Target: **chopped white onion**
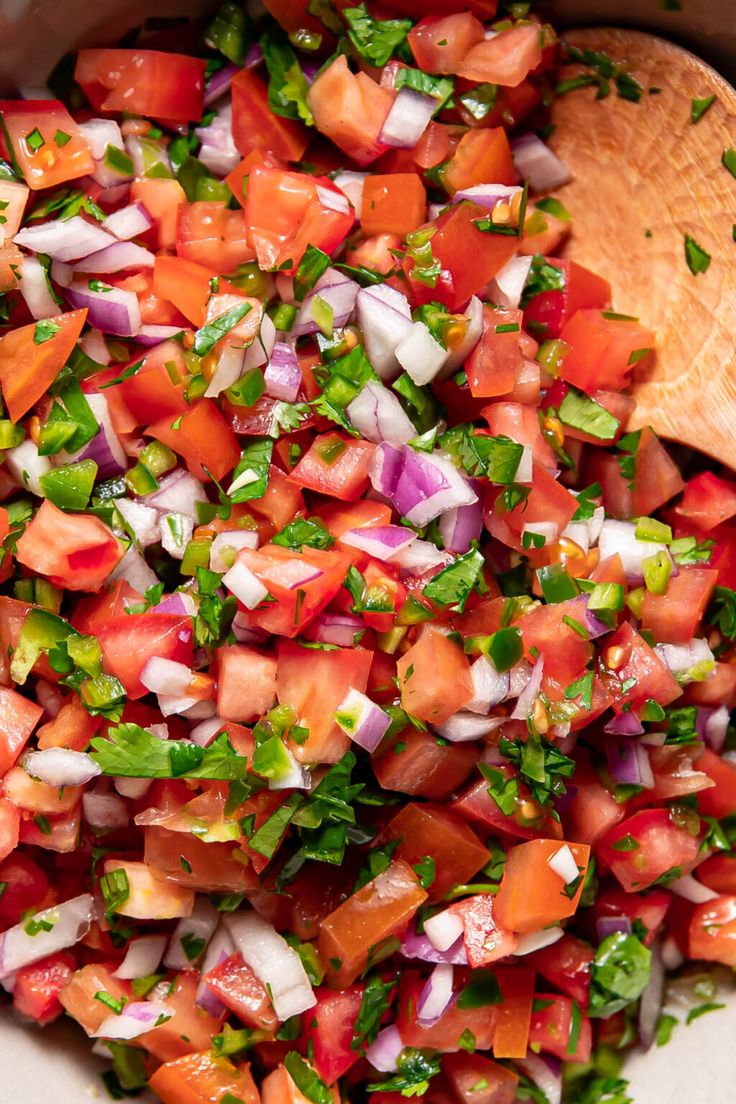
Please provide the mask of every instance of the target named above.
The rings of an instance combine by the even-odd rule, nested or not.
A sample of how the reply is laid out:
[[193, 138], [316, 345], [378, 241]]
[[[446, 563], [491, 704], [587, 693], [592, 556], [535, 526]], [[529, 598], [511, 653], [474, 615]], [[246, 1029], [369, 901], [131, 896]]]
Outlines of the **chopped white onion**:
[[192, 672], [190, 668], [180, 662], [157, 656], [152, 656], [145, 664], [140, 675], [140, 681], [150, 692], [174, 696], [182, 696], [192, 683]]
[[341, 170], [334, 177], [334, 182], [347, 197], [354, 209], [356, 217], [359, 221], [361, 217], [363, 189], [367, 173], [345, 170]]
[[248, 609], [255, 609], [268, 595], [268, 589], [244, 563], [238, 561], [222, 577], [223, 585]]
[[164, 957], [164, 965], [170, 970], [184, 970], [193, 968], [193, 964], [200, 958], [218, 926], [220, 914], [207, 897], [198, 894], [190, 916], [181, 918], [176, 925]]
[[446, 1010], [453, 996], [454, 969], [452, 963], [439, 963], [434, 968], [419, 996], [417, 1003], [417, 1022], [420, 1027], [433, 1026]]
[[558, 926], [553, 926], [542, 930], [525, 934], [518, 937], [516, 949], [513, 952], [515, 956], [523, 956], [534, 952], [543, 948], [555, 944], [564, 934], [564, 930]]
[[533, 257], [529, 256], [515, 256], [510, 259], [492, 280], [489, 289], [489, 297], [497, 306], [514, 309], [518, 308], [528, 277]]
[[37, 258], [31, 255], [24, 255], [20, 270], [20, 292], [33, 318], [37, 320], [48, 318], [59, 313], [59, 307], [52, 294], [46, 271]]
[[5, 465], [7, 469], [19, 485], [39, 497], [43, 498], [44, 494], [40, 481], [40, 477], [51, 471], [53, 466], [49, 457], [39, 455], [38, 448], [31, 438], [27, 438], [19, 445], [5, 452]]
[[37, 925], [50, 925], [49, 930], [39, 930], [32, 936], [26, 930], [26, 922], [22, 922], [10, 928], [0, 935], [0, 978], [4, 978], [23, 967], [74, 945], [88, 933], [95, 914], [94, 900], [90, 894], [82, 894], [63, 903], [40, 911], [33, 917]]
[[570, 848], [567, 844], [563, 844], [547, 861], [549, 866], [562, 880], [567, 886], [575, 881], [579, 875], [578, 867], [573, 854]]
[[448, 359], [448, 351], [433, 337], [428, 328], [423, 322], [415, 322], [408, 333], [399, 342], [395, 349], [396, 360], [418, 386], [430, 383], [439, 373]]
[[546, 192], [558, 188], [572, 179], [572, 174], [569, 168], [536, 134], [528, 133], [513, 140], [511, 144], [514, 164], [521, 178], [527, 180], [533, 192]]
[[167, 944], [167, 935], [149, 934], [132, 940], [128, 945], [125, 956], [120, 965], [114, 972], [113, 976], [123, 980], [129, 980], [147, 977], [156, 973]]
[[101, 769], [88, 754], [61, 747], [53, 747], [43, 750], [29, 752], [23, 761], [23, 765], [28, 774], [54, 788], [84, 785], [101, 774]]
[[459, 915], [450, 909], [445, 909], [426, 920], [424, 924], [424, 931], [432, 945], [437, 950], [443, 952], [450, 949], [464, 933], [463, 923]]
[[271, 924], [253, 911], [240, 911], [224, 917], [224, 924], [232, 937], [243, 959], [269, 991], [276, 1015], [282, 1022], [314, 1006], [316, 1000], [304, 967], [298, 954], [274, 928]]
[[718, 897], [718, 893], [697, 880], [690, 873], [672, 881], [668, 887], [674, 894], [692, 903], [697, 904], [705, 903]]
[[93, 1037], [117, 1040], [132, 1040], [153, 1030], [172, 1018], [175, 1009], [161, 1001], [148, 1000], [127, 1004], [119, 1014], [114, 1013], [104, 1019], [97, 1030], [91, 1033]]
[[111, 793], [97, 793], [89, 791], [82, 795], [82, 808], [84, 820], [94, 828], [106, 829], [126, 828], [129, 822], [128, 806], [118, 795]]
[[393, 1024], [379, 1030], [374, 1042], [365, 1050], [365, 1056], [372, 1066], [379, 1072], [392, 1073], [398, 1069], [398, 1059], [404, 1049], [404, 1045], [397, 1027]]
[[225, 573], [232, 564], [228, 563], [224, 557], [228, 550], [236, 552], [244, 548], [254, 549], [258, 547], [259, 539], [258, 530], [240, 529], [228, 530], [218, 533], [215, 537], [210, 548], [210, 569], [219, 573]]

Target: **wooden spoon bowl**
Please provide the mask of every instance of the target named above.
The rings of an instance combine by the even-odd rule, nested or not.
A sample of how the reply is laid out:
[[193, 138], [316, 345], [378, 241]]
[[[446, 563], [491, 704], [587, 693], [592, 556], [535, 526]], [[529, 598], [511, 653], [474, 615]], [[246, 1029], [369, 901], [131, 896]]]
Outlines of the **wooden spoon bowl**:
[[[557, 193], [574, 218], [569, 256], [610, 279], [615, 310], [636, 316], [657, 332], [657, 361], [643, 372], [634, 370], [634, 393], [638, 404], [628, 428], [651, 425], [659, 435], [685, 443], [736, 469], [736, 180], [720, 162], [724, 150], [736, 145], [736, 91], [709, 66], [680, 47], [651, 35], [624, 29], [601, 28], [571, 31], [564, 37], [570, 45], [606, 53], [613, 61], [623, 61], [645, 90], [639, 103], [620, 98], [613, 87], [608, 97], [596, 100], [596, 87], [580, 88], [554, 99], [550, 145], [570, 166], [575, 178]], [[687, 233], [713, 258], [706, 272], [694, 276], [686, 263], [684, 240]], [[691, 121], [691, 102], [715, 94], [716, 101], [695, 125]], [[581, 72], [577, 65], [562, 71], [562, 78]]]

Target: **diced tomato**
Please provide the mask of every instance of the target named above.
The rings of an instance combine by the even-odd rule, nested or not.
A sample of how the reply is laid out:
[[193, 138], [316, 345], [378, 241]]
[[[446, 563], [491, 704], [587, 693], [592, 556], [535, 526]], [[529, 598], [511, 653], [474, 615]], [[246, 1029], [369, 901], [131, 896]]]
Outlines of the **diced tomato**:
[[43, 332], [39, 331], [35, 323], [8, 331], [0, 339], [0, 384], [10, 419], [16, 423], [44, 394], [67, 361], [80, 335], [87, 316], [87, 310], [83, 309], [53, 316], [45, 320]]
[[[76, 123], [65, 106], [57, 100], [18, 100], [14, 101], [0, 101], [0, 117], [9, 156], [15, 162], [29, 187], [34, 190], [45, 189], [83, 176], [94, 171], [94, 163], [89, 148]], [[35, 140], [29, 143], [32, 134]]]
[[174, 122], [198, 121], [202, 118], [205, 77], [205, 62], [201, 59], [174, 53], [165, 53], [153, 50], [97, 49], [82, 49], [77, 56], [75, 78], [81, 86], [95, 109], [112, 112], [124, 111]]
[[736, 896], [725, 895], [695, 906], [689, 928], [689, 956], [695, 959], [718, 962], [731, 967], [736, 966]]
[[577, 1002], [585, 1010], [589, 1004], [590, 968], [594, 955], [592, 946], [566, 932], [563, 937], [551, 945], [526, 956], [526, 963], [562, 992]]
[[646, 591], [642, 604], [640, 618], [642, 626], [653, 634], [655, 640], [676, 643], [687, 643], [695, 634], [698, 625], [704, 614], [717, 581], [718, 573], [714, 569], [691, 566], [680, 569], [679, 574], [670, 578], [666, 595], [656, 595]]
[[557, 338], [568, 321], [578, 310], [592, 308], [605, 309], [611, 301], [611, 287], [607, 280], [574, 261], [555, 257], [544, 257], [544, 262], [560, 271], [563, 284], [562, 288], [542, 291], [533, 297], [524, 308], [524, 325], [540, 339]]
[[564, 621], [565, 617], [575, 620], [578, 624], [585, 621], [584, 610], [579, 598], [537, 607], [520, 620], [519, 624], [526, 656], [532, 658], [534, 648], [544, 659], [544, 675], [565, 687], [580, 676], [590, 659], [593, 651], [590, 641], [585, 639]]
[[64, 1010], [59, 1000], [59, 993], [70, 980], [75, 968], [75, 960], [71, 953], [66, 951], [49, 956], [21, 969], [16, 973], [13, 991], [13, 1007], [19, 1015], [32, 1019], [42, 1026], [58, 1018]]
[[234, 76], [232, 82], [232, 130], [235, 146], [244, 157], [254, 151], [269, 151], [285, 161], [299, 161], [303, 156], [308, 144], [308, 135], [301, 123], [275, 114], [270, 108], [268, 102], [268, 86], [253, 69], [242, 68]]
[[303, 455], [289, 476], [290, 480], [300, 486], [350, 502], [357, 500], [367, 486], [369, 472], [376, 446], [372, 443], [336, 432], [329, 432], [316, 438], [308, 452]]
[[[483, 416], [488, 422], [491, 433], [495, 436], [501, 435], [509, 437], [521, 444], [528, 445], [532, 450], [534, 462], [550, 469], [555, 467], [556, 461], [553, 451], [542, 435], [536, 410], [532, 407], [516, 402], [505, 401], [492, 403], [483, 407]], [[502, 334], [497, 337], [512, 337], [516, 336]], [[519, 312], [503, 312], [510, 316]]]
[[396, 173], [384, 175], [374, 174], [366, 177], [363, 187], [361, 223], [365, 235], [388, 233], [397, 235], [401, 240], [410, 232], [416, 229], [426, 220], [426, 191], [421, 181], [415, 173]]
[[[343, 649], [332, 651], [309, 653], [309, 662], [305, 664], [305, 651], [299, 644], [283, 641], [279, 644], [276, 683], [279, 702], [292, 705], [309, 734], [304, 744], [292, 746], [293, 753], [301, 762], [337, 762], [347, 749], [350, 740], [335, 723], [334, 715], [351, 687], [364, 693], [372, 659], [372, 653], [362, 649]], [[315, 687], [319, 687], [319, 693], [315, 693]]]
[[704, 884], [718, 893], [736, 895], [736, 863], [732, 852], [717, 852], [706, 859], [697, 869], [697, 879]]
[[207, 302], [211, 293], [210, 280], [214, 273], [192, 260], [179, 257], [157, 256], [154, 265], [153, 287], [156, 294], [174, 304], [177, 308], [190, 322], [199, 327], [204, 324]]
[[417, 642], [402, 656], [397, 665], [397, 673], [401, 689], [402, 706], [412, 715], [435, 724], [441, 724], [473, 698], [469, 662], [460, 647], [446, 636], [429, 626]]
[[502, 184], [511, 184], [516, 183], [517, 177], [506, 132], [502, 127], [471, 130], [462, 136], [451, 158], [441, 170], [442, 183], [452, 196], [458, 191], [492, 180]]
[[517, 1099], [516, 1092], [519, 1081], [518, 1075], [511, 1070], [480, 1054], [454, 1053], [443, 1060], [443, 1072], [453, 1092], [453, 1100], [457, 1100], [459, 1104], [512, 1104]]
[[463, 927], [463, 941], [469, 965], [474, 969], [483, 966], [514, 953], [518, 942], [515, 936], [500, 924], [496, 915], [494, 897], [489, 894], [479, 894], [462, 900], [450, 906], [450, 911], [461, 920]]
[[145, 829], [145, 862], [155, 868], [159, 877], [176, 884], [210, 893], [240, 893], [253, 887], [254, 880], [253, 872], [233, 855], [234, 847], [230, 843], [205, 842], [189, 832], [169, 831], [164, 828], [150, 827]]
[[246, 645], [234, 644], [221, 648], [218, 654], [217, 702], [217, 715], [231, 721], [252, 721], [258, 719], [274, 705], [276, 698], [276, 659]]
[[721, 818], [732, 815], [736, 806], [736, 766], [715, 754], [710, 749], [706, 749], [697, 760], [696, 766], [698, 771], [702, 771], [715, 783], [714, 787], [704, 791], [699, 796], [697, 803], [702, 814]]
[[131, 998], [131, 990], [128, 982], [121, 981], [114, 976], [111, 968], [102, 964], [88, 964], [76, 971], [70, 980], [59, 993], [59, 1001], [68, 1014], [79, 1023], [87, 1034], [91, 1035], [98, 1030], [102, 1023], [110, 1014], [110, 1008], [94, 999], [95, 993], [104, 992], [113, 1000], [120, 1000], [124, 998], [127, 1003]]
[[531, 70], [535, 69], [542, 61], [541, 33], [539, 25], [535, 23], [521, 23], [509, 30], [504, 31], [471, 47], [458, 70], [460, 76], [473, 81], [496, 84], [507, 87], [514, 87], [520, 84]]
[[579, 779], [577, 770], [575, 777], [576, 792], [564, 818], [566, 838], [579, 842], [594, 844], [612, 827], [624, 818], [625, 812], [624, 806], [616, 801], [612, 794], [605, 788], [593, 771], [588, 769]]
[[176, 249], [178, 255], [208, 267], [219, 273], [231, 273], [241, 264], [255, 259], [255, 253], [246, 238], [245, 216], [241, 209], [232, 210], [222, 201], [198, 201], [179, 208]]
[[179, 212], [187, 202], [186, 194], [179, 181], [162, 178], [141, 178], [133, 181], [131, 185], [131, 200], [139, 202], [143, 205], [154, 220], [154, 225], [147, 233], [154, 248], [159, 249], [174, 249], [176, 244]]
[[335, 596], [343, 584], [350, 562], [347, 556], [336, 550], [326, 551], [304, 547], [299, 553], [282, 546], [266, 544], [257, 550], [243, 549], [238, 555], [238, 560], [251, 570], [268, 590], [274, 600], [251, 611], [241, 611], [248, 624], [287, 637], [297, 636], [308, 623], [314, 619]]
[[503, 491], [499, 491], [493, 501], [489, 500], [484, 515], [484, 523], [492, 535], [517, 551], [523, 551], [521, 536], [524, 526], [543, 521], [555, 524], [561, 534], [578, 508], [577, 499], [542, 466], [535, 463], [533, 470], [533, 482], [530, 493], [526, 500], [509, 511], [503, 509]]
[[0, 687], [0, 778], [4, 775], [17, 761], [30, 736], [41, 718], [43, 709], [15, 691], [4, 687]]
[[234, 954], [225, 959], [205, 975], [203, 979], [208, 987], [246, 1026], [271, 1032], [276, 1030], [279, 1022], [274, 1011], [266, 989], [239, 954]]
[[383, 788], [422, 797], [435, 801], [447, 799], [465, 781], [475, 765], [478, 753], [476, 745], [469, 743], [441, 746], [433, 735], [412, 727], [402, 732], [394, 743], [382, 754], [372, 758], [372, 766], [379, 784]]
[[363, 985], [354, 985], [340, 992], [332, 992], [321, 987], [315, 993], [317, 1003], [306, 1015], [302, 1038], [310, 1055], [310, 1061], [317, 1073], [328, 1086], [332, 1085], [356, 1063], [360, 1056], [359, 1050], [351, 1046], [354, 1035], [355, 1025], [361, 1005], [364, 989]]
[[10, 856], [18, 845], [21, 822], [20, 811], [15, 801], [0, 797], [0, 862]]
[[470, 48], [484, 40], [483, 24], [469, 11], [445, 16], [431, 16], [421, 19], [408, 34], [408, 43], [418, 67], [427, 73], [438, 74], [456, 74]]
[[100, 726], [101, 718], [90, 715], [75, 693], [61, 708], [56, 717], [39, 728], [37, 733], [39, 750], [43, 750], [53, 747], [61, 747], [77, 751], [85, 751], [90, 740]]
[[405, 1046], [418, 1048], [431, 1047], [451, 1054], [463, 1050], [468, 1031], [472, 1033], [478, 1050], [490, 1050], [495, 1029], [497, 1006], [488, 1004], [475, 1008], [458, 1008], [457, 1002], [451, 1002], [447, 1010], [434, 1025], [427, 1027], [417, 1023], [417, 1004], [425, 981], [414, 971], [406, 969], [402, 971], [398, 999], [396, 1005], [396, 1023]]
[[395, 855], [412, 866], [428, 856], [434, 861], [434, 878], [427, 887], [430, 901], [439, 900], [455, 885], [470, 882], [474, 874], [488, 861], [490, 854], [477, 837], [461, 820], [440, 806], [410, 802], [391, 820], [384, 831], [386, 838], [400, 840]]
[[702, 472], [692, 478], [685, 484], [683, 497], [673, 511], [686, 522], [691, 522], [696, 526], [705, 530], [711, 530], [736, 515], [736, 483], [722, 478], [712, 472]]
[[190, 1053], [166, 1062], [149, 1078], [149, 1086], [165, 1104], [211, 1104], [231, 1097], [245, 1104], [260, 1104], [260, 1096], [247, 1064], [236, 1067], [228, 1059], [215, 1057], [208, 1050], [200, 1053]]
[[148, 426], [146, 433], [165, 444], [183, 457], [190, 472], [201, 480], [207, 480], [209, 476], [205, 469], [217, 480], [222, 480], [235, 466], [240, 456], [240, 450], [232, 430], [214, 403], [208, 399], [201, 399], [176, 421], [174, 428], [168, 419], [158, 421]]
[[[508, 852], [500, 889], [495, 899], [495, 910], [498, 921], [507, 930], [523, 933], [534, 931], [574, 914], [578, 906], [587, 870], [590, 848], [586, 845], [555, 840], [537, 839], [515, 846]], [[571, 853], [579, 872], [579, 881], [567, 884], [550, 864], [566, 847]]]
[[[522, 317], [522, 311], [502, 308], [493, 308], [483, 305], [483, 327], [481, 339], [465, 363], [468, 385], [474, 398], [487, 398], [508, 394], [513, 388], [523, 357], [519, 341]], [[530, 408], [530, 412], [536, 417], [536, 411]], [[537, 431], [541, 437], [537, 421]], [[501, 431], [492, 430], [495, 434]]]
[[[184, 395], [184, 382], [187, 376], [181, 348], [174, 342], [165, 342], [148, 353], [140, 369], [106, 393], [119, 393], [136, 426], [161, 419], [168, 419], [172, 422], [189, 409]], [[157, 258], [157, 262], [168, 260], [177, 260], [174, 258]]]
[[148, 692], [140, 681], [140, 675], [147, 661], [154, 656], [169, 659], [191, 666], [193, 662], [193, 635], [191, 619], [185, 616], [153, 613], [141, 613], [121, 616], [97, 626], [95, 632], [101, 645], [104, 669], [122, 682], [128, 696], [133, 699], [141, 697]]
[[321, 71], [310, 87], [307, 97], [307, 102], [313, 114], [317, 129], [360, 165], [365, 165], [376, 159], [382, 150], [379, 140], [379, 135], [391, 107], [394, 97], [394, 92], [381, 86], [364, 73], [351, 74], [345, 56], [341, 54], [326, 68]]
[[[574, 1002], [568, 997], [555, 993], [536, 993], [537, 1010], [532, 1013], [529, 1043], [534, 1050], [538, 1048], [559, 1058], [563, 1061], [588, 1062], [590, 1058], [592, 1039], [591, 1023], [586, 1013], [574, 1013]], [[579, 1017], [580, 1024], [576, 1045], [575, 1037], [576, 1033], [575, 1024]]]
[[575, 386], [587, 392], [600, 388], [619, 390], [627, 386], [627, 378], [633, 366], [632, 355], [654, 347], [654, 334], [636, 321], [611, 315], [596, 309], [577, 310], [561, 329], [560, 338], [571, 348], [565, 354], [560, 370], [562, 377]]
[[606, 688], [615, 696], [618, 710], [627, 703], [638, 704], [652, 698], [661, 705], [667, 705], [681, 694], [681, 688], [665, 664], [637, 631], [628, 622], [624, 622], [608, 641], [603, 660], [609, 659], [615, 663], [615, 678], [609, 677]]
[[[309, 1098], [302, 1093], [286, 1069], [279, 1065], [264, 1080], [261, 1085], [262, 1095], [262, 1104], [308, 1104]], [[328, 1090], [327, 1097], [322, 1092], [322, 1100], [328, 1100], [332, 1104], [339, 1104], [339, 1089], [335, 1086]]]
[[91, 515], [67, 514], [60, 510], [47, 498], [42, 504], [32, 521], [26, 527], [16, 546], [16, 558], [37, 573], [47, 576], [55, 585], [74, 590], [97, 591], [122, 557], [123, 549], [110, 530], [97, 518]]
[[320, 958], [326, 966], [331, 984], [337, 988], [345, 988], [352, 983], [386, 939], [403, 931], [410, 920], [427, 897], [413, 870], [403, 861], [395, 859], [387, 869], [352, 895], [322, 922], [319, 939]]
[[49, 881], [43, 870], [25, 853], [17, 852], [0, 863], [0, 884], [6, 886], [0, 899], [0, 931], [19, 922], [21, 915], [29, 909], [39, 909], [49, 893]]
[[[647, 888], [672, 871], [688, 874], [697, 860], [701, 838], [676, 822], [676, 812], [669, 809], [650, 809], [636, 813], [622, 821], [607, 833], [596, 845], [596, 852], [607, 865], [627, 892], [636, 892]], [[616, 846], [624, 838], [629, 849], [625, 851]]]
[[187, 1054], [210, 1048], [212, 1035], [220, 1030], [221, 1022], [198, 1006], [195, 999], [200, 976], [193, 970], [186, 970], [177, 975], [166, 997], [166, 1003], [174, 1012], [170, 1020], [140, 1037], [141, 1045], [162, 1062], [168, 1062]]
[[612, 885], [606, 885], [597, 896], [593, 909], [595, 920], [606, 917], [626, 917], [633, 923], [638, 920], [645, 930], [642, 941], [650, 947], [657, 937], [667, 913], [675, 898], [668, 890], [652, 889], [645, 894], [632, 894]]
[[683, 487], [683, 482], [676, 464], [651, 428], [645, 427], [641, 431], [636, 452], [632, 500], [633, 509], [635, 516], [648, 516], [680, 492]]
[[[530, 839], [540, 834], [554, 838], [561, 838], [561, 830], [558, 822], [551, 819], [547, 820], [541, 807], [530, 821], [530, 810], [534, 810], [536, 806], [526, 786], [520, 782], [515, 813], [506, 816], [489, 793], [488, 783], [482, 779], [473, 783], [453, 801], [451, 807], [458, 815], [474, 824], [501, 832], [514, 837]], [[513, 771], [507, 765], [496, 768], [507, 778], [513, 777]]]
[[520, 1058], [526, 1056], [530, 1030], [535, 978], [534, 970], [524, 967], [496, 967], [495, 974], [503, 999], [497, 1010], [497, 1020], [493, 1046], [493, 1051], [496, 1058]]

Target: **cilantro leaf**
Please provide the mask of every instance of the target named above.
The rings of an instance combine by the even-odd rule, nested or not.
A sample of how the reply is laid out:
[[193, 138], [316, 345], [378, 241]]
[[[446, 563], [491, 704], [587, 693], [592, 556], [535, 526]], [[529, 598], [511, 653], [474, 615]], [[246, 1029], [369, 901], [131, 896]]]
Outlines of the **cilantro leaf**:
[[591, 398], [580, 391], [570, 388], [564, 397], [558, 409], [558, 416], [563, 425], [569, 426], [603, 441], [610, 441], [614, 439], [620, 426], [619, 420], [601, 405]]
[[442, 606], [452, 606], [458, 613], [463, 611], [471, 593], [482, 577], [484, 559], [478, 548], [474, 548], [460, 556], [437, 573], [424, 587], [422, 593], [426, 597]]
[[711, 255], [701, 246], [697, 242], [691, 235], [685, 233], [684, 242], [685, 256], [688, 267], [693, 276], [708, 271], [711, 261]]
[[237, 504], [262, 497], [268, 487], [269, 472], [273, 450], [273, 440], [268, 437], [252, 438], [241, 452], [241, 457], [233, 472], [230, 488], [228, 495], [230, 502]]
[[294, 51], [286, 38], [276, 32], [270, 32], [261, 37], [260, 44], [269, 75], [268, 102], [272, 111], [279, 116], [302, 121], [308, 125], [313, 125], [314, 120], [306, 99], [309, 86]]
[[323, 391], [312, 404], [316, 412], [325, 416], [348, 431], [353, 435], [357, 435], [344, 410], [360, 392], [365, 384], [370, 381], [380, 382], [366, 355], [363, 345], [357, 345], [351, 352], [323, 367], [318, 373]]
[[428, 1090], [430, 1080], [440, 1072], [440, 1058], [429, 1051], [405, 1047], [397, 1060], [398, 1072], [386, 1081], [366, 1085], [367, 1092], [399, 1092], [404, 1096], [423, 1096]]
[[513, 484], [523, 452], [523, 446], [505, 436], [489, 436], [477, 433], [472, 425], [462, 424], [447, 431], [440, 439], [440, 447], [449, 453], [456, 465], [463, 468], [469, 475], [477, 477], [483, 476], [499, 484]]
[[297, 550], [305, 546], [325, 550], [334, 546], [335, 540], [321, 519], [317, 517], [297, 517], [271, 539], [271, 543]]
[[235, 752], [227, 735], [223, 732], [205, 749], [188, 741], [161, 740], [139, 725], [127, 723], [108, 729], [108, 737], [93, 737], [91, 757], [100, 767], [103, 774], [108, 775], [138, 778], [166, 778], [181, 777], [231, 781], [244, 778], [247, 760]]
[[707, 620], [718, 628], [722, 634], [730, 640], [736, 639], [736, 590], [723, 586], [716, 586], [714, 590], [708, 613]]
[[251, 304], [244, 301], [221, 314], [195, 332], [192, 349], [197, 356], [204, 356], [242, 320], [251, 309]]
[[360, 55], [376, 67], [385, 66], [393, 54], [404, 42], [413, 25], [410, 19], [375, 20], [368, 12], [364, 2], [359, 7], [343, 9], [343, 16], [348, 25], [348, 35], [353, 45]]
[[300, 1093], [313, 1104], [332, 1104], [333, 1098], [332, 1092], [308, 1063], [295, 1051], [289, 1051], [284, 1060], [284, 1064], [289, 1074]]
[[591, 965], [590, 1016], [607, 1017], [621, 1010], [641, 996], [650, 979], [652, 954], [635, 935], [617, 932], [604, 939], [597, 949], [594, 961]]
[[351, 1049], [355, 1051], [361, 1051], [370, 1046], [374, 1041], [378, 1032], [383, 1014], [389, 1006], [397, 984], [397, 977], [385, 981], [378, 975], [374, 975], [366, 984], [361, 1000], [359, 1011], [353, 1029], [353, 1037], [350, 1044]]

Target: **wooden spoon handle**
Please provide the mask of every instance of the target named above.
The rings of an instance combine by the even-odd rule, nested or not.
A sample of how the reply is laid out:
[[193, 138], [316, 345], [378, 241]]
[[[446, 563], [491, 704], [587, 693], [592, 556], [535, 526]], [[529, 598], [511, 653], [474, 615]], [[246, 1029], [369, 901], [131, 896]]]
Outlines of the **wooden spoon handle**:
[[[635, 379], [636, 410], [629, 428], [650, 424], [660, 435], [690, 444], [736, 469], [736, 180], [721, 163], [722, 152], [736, 144], [736, 92], [710, 67], [681, 48], [650, 35], [622, 29], [602, 28], [570, 32], [565, 39], [573, 45], [607, 53], [616, 62], [625, 60], [645, 91], [639, 103], [620, 98], [612, 85], [609, 97], [596, 101], [596, 88], [580, 88], [556, 99], [551, 113], [555, 129], [549, 143], [572, 168], [576, 178], [558, 192], [574, 219], [569, 255], [608, 278], [612, 285], [615, 310], [637, 316], [657, 332], [657, 363]], [[706, 272], [693, 276], [685, 260], [685, 235], [689, 235], [713, 258]], [[691, 101], [715, 95], [717, 99], [696, 125], [691, 122]]]

